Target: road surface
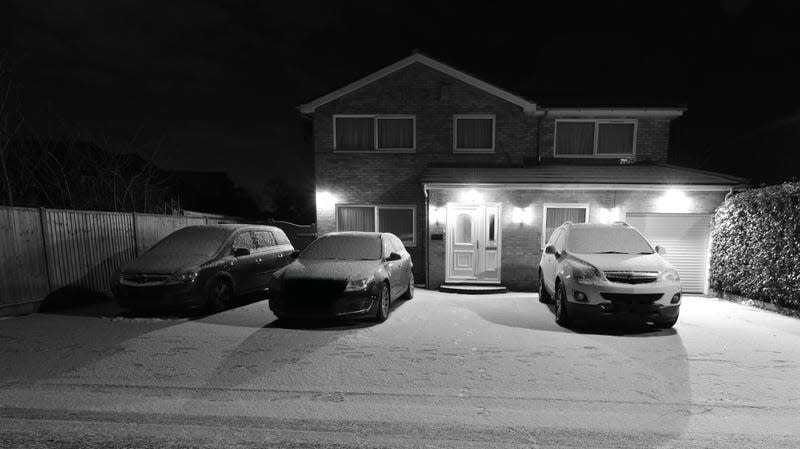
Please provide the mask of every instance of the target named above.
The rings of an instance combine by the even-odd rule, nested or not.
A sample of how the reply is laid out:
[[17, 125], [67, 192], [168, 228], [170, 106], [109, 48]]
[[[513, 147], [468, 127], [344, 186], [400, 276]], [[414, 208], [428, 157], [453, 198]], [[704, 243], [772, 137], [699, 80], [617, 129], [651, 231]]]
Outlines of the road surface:
[[572, 332], [555, 325], [551, 310], [530, 293], [478, 296], [447, 294], [418, 289], [416, 299], [397, 303], [387, 323], [288, 327], [275, 320], [265, 301], [257, 301], [225, 312], [196, 319], [176, 317], [130, 317], [106, 303], [59, 314], [37, 314], [0, 320], [0, 447], [210, 447], [326, 447], [349, 448], [398, 447], [575, 447], [612, 448], [799, 447], [800, 437], [800, 320], [711, 298], [685, 296], [680, 320], [674, 329], [614, 332]]

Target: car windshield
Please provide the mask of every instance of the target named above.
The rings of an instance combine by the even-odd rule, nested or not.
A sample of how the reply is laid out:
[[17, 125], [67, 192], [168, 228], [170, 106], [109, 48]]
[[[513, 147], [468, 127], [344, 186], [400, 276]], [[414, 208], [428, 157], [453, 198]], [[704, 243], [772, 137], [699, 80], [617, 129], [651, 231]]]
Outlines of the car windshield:
[[193, 254], [211, 257], [217, 252], [231, 234], [230, 230], [222, 228], [197, 226], [190, 226], [174, 232], [163, 239], [147, 252], [167, 257], [177, 255]]
[[381, 258], [381, 240], [378, 236], [364, 235], [334, 235], [320, 238], [310, 244], [301, 254], [300, 258], [306, 260], [323, 260], [327, 259], [344, 260], [373, 260]]
[[649, 244], [636, 230], [626, 227], [588, 228], [576, 228], [570, 229], [566, 248], [569, 252], [581, 254], [653, 254], [653, 249]]

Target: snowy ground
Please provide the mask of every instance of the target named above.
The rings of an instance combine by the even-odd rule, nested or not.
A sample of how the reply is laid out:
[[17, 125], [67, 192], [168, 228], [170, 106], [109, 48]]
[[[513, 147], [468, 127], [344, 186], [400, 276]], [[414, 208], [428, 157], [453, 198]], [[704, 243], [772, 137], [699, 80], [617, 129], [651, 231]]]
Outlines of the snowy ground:
[[466, 296], [418, 290], [416, 299], [398, 303], [386, 323], [288, 329], [275, 320], [264, 300], [193, 321], [185, 318], [126, 318], [109, 303], [64, 314], [39, 314], [0, 320], [0, 447], [300, 447], [797, 447], [800, 433], [800, 321], [742, 305], [699, 297], [686, 297], [676, 329], [625, 333], [571, 332], [554, 325], [552, 312], [529, 293], [481, 296]]

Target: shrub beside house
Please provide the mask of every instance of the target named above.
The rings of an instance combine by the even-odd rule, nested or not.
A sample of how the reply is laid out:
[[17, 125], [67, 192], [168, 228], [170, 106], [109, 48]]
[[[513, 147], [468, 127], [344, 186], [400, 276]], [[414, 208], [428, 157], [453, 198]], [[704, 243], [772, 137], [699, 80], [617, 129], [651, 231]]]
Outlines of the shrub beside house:
[[716, 211], [712, 221], [710, 267], [710, 286], [716, 290], [735, 294], [795, 309], [800, 309], [800, 181], [749, 190], [729, 197]]

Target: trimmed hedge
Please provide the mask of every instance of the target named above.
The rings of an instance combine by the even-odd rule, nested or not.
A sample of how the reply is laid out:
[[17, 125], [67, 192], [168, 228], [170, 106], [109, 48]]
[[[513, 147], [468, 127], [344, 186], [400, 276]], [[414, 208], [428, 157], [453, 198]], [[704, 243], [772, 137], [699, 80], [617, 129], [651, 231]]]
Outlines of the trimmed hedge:
[[716, 211], [712, 221], [710, 267], [710, 284], [712, 288], [800, 310], [800, 181], [749, 190], [729, 197]]

